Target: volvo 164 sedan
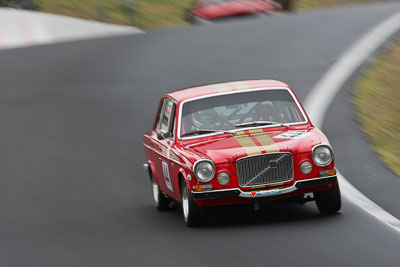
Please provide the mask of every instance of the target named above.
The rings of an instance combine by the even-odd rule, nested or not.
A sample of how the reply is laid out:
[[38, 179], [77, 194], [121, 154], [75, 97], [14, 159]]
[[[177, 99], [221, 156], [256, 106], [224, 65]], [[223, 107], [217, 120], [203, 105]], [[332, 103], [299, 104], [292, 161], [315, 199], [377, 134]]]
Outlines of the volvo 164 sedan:
[[275, 11], [281, 10], [281, 5], [273, 0], [203, 0], [199, 1], [195, 1], [195, 5], [193, 9], [189, 10], [188, 16], [189, 22], [196, 23], [200, 23], [204, 20], [213, 21], [224, 18], [229, 18], [246, 15], [269, 14], [274, 14]]
[[151, 132], [145, 133], [144, 144], [147, 160], [144, 166], [150, 177], [155, 205], [158, 210], [167, 210], [172, 201], [182, 203], [183, 216], [185, 223], [189, 226], [199, 225], [205, 220], [204, 209], [208, 206], [251, 203], [256, 206], [261, 202], [285, 198], [298, 202], [314, 200], [320, 213], [325, 214], [334, 213], [341, 209], [341, 199], [334, 161], [333, 151], [327, 138], [318, 128], [314, 127], [292, 89], [284, 83], [272, 80], [249, 80], [206, 85], [179, 90], [166, 94], [161, 98]]

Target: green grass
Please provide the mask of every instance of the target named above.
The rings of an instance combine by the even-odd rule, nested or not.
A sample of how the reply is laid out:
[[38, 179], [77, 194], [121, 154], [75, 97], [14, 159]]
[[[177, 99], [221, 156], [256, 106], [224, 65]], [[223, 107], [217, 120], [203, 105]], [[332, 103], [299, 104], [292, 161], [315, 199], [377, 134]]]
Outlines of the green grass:
[[378, 0], [292, 0], [293, 2], [293, 9], [298, 11], [303, 10], [318, 8], [324, 8], [341, 5], [358, 3], [375, 2], [380, 1]]
[[[169, 27], [177, 25], [182, 25], [186, 24], [185, 18], [187, 9], [193, 6], [195, 0], [103, 0], [37, 0], [38, 7], [38, 11], [48, 12], [87, 19], [96, 20], [112, 23], [133, 25], [140, 28], [147, 29]], [[352, 3], [369, 2], [380, 1], [378, 0], [293, 0], [292, 5], [294, 10], [301, 10], [334, 6]], [[136, 10], [133, 16], [133, 21], [131, 16], [130, 9], [125, 7], [124, 2], [136, 1]]]
[[111, 23], [133, 25], [140, 28], [154, 28], [167, 27], [175, 25], [185, 24], [185, 10], [193, 5], [193, 0], [136, 0], [136, 7], [132, 22], [131, 15], [131, 10], [124, 5], [124, 0], [41, 0], [37, 0], [38, 7], [37, 10], [40, 11], [65, 15], [87, 19], [98, 20]]
[[390, 168], [400, 176], [400, 92], [399, 88], [400, 80], [400, 37], [394, 43], [390, 44], [386, 51], [381, 54], [373, 64], [364, 70], [362, 76], [356, 83], [355, 96], [354, 101], [362, 130], [365, 132], [375, 149], [386, 164]]

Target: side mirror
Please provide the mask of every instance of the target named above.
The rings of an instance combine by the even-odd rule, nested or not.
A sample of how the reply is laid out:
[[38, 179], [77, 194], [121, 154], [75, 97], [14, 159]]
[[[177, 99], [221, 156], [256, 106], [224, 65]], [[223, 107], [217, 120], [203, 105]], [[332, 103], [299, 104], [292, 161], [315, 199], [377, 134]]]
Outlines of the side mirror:
[[168, 138], [168, 134], [161, 131], [157, 131], [157, 139], [160, 140], [164, 140], [167, 136]]

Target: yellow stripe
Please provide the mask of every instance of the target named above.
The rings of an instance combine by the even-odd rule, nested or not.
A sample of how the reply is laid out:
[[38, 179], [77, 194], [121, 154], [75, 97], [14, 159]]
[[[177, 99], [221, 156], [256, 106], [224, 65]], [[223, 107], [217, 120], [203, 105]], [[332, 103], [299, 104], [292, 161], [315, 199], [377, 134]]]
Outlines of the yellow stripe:
[[243, 131], [238, 131], [233, 134], [235, 135], [243, 135], [246, 133]]
[[243, 147], [246, 152], [248, 156], [257, 155], [261, 154], [261, 148], [257, 146], [251, 138], [245, 135], [246, 136], [241, 135], [243, 136], [236, 136], [234, 137], [239, 144]]
[[279, 183], [269, 184], [270, 187], [278, 186], [283, 185], [285, 184], [282, 182]]
[[231, 87], [230, 87], [226, 84], [218, 84], [214, 85], [211, 85], [219, 92], [227, 92], [232, 91]]
[[259, 190], [266, 189], [264, 190], [277, 189], [281, 189], [286, 187], [282, 185], [285, 183], [276, 183], [274, 184], [268, 184], [268, 186], [263, 185], [259, 186], [253, 186], [252, 185], [251, 190]]
[[249, 130], [248, 130], [250, 134], [254, 134], [263, 133], [263, 130], [261, 129], [251, 129]]
[[248, 89], [251, 87], [249, 85], [243, 82], [230, 82], [232, 83], [228, 83], [237, 90], [241, 90]]
[[260, 134], [254, 135], [254, 136], [263, 146], [266, 150], [267, 153], [274, 152], [280, 152], [279, 146], [275, 143], [269, 135], [265, 133]]
[[254, 190], [259, 189], [263, 189], [266, 187], [263, 185], [261, 186], [252, 186], [251, 189]]
[[263, 185], [257, 186], [252, 186], [251, 189], [254, 190], [261, 189], [265, 189], [267, 190], [272, 187], [276, 187], [274, 189], [284, 188], [284, 184], [283, 182], [279, 182], [281, 183], [268, 184], [268, 186]]

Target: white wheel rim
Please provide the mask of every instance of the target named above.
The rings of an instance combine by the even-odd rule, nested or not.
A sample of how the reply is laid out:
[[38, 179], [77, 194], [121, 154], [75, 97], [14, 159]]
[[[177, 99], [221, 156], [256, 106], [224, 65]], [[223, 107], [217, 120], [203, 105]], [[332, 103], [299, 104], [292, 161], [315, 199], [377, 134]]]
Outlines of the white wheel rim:
[[184, 219], [186, 223], [188, 219], [189, 209], [188, 192], [188, 191], [187, 187], [185, 187], [183, 191], [182, 200], [182, 204]]
[[152, 181], [152, 189], [154, 202], [156, 206], [158, 206], [159, 200], [159, 191], [157, 183], [153, 180]]

